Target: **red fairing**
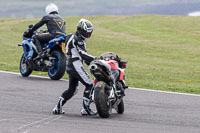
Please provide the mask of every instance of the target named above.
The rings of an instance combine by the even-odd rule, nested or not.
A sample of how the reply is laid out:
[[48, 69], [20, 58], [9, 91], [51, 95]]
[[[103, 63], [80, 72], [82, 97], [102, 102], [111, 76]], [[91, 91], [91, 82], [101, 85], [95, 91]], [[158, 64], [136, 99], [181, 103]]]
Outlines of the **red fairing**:
[[123, 80], [124, 72], [125, 71], [120, 71], [120, 79], [118, 79], [122, 81]]
[[106, 63], [110, 65], [111, 67], [111, 69], [118, 70], [120, 71], [120, 75], [119, 80], [123, 80], [124, 73], [125, 72], [121, 70], [118, 66], [119, 65], [117, 61], [113, 60], [106, 60]]
[[96, 85], [97, 81], [95, 77], [94, 82], [95, 86]]
[[105, 62], [111, 66], [111, 69], [120, 70], [118, 66], [118, 62], [114, 60], [108, 60]]

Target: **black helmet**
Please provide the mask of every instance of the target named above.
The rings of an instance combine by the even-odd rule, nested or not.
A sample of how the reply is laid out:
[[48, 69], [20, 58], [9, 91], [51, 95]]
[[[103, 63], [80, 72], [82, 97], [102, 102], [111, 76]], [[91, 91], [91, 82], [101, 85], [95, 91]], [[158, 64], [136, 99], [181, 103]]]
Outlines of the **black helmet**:
[[90, 38], [91, 35], [93, 31], [93, 27], [92, 23], [88, 20], [84, 19], [82, 19], [78, 22], [77, 27], [77, 31], [80, 36], [84, 39], [86, 39]]

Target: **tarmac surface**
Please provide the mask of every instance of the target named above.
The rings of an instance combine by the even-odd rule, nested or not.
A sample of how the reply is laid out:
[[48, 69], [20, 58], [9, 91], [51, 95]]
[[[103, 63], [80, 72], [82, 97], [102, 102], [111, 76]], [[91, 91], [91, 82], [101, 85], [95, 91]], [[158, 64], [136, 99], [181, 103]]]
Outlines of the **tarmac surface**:
[[80, 114], [83, 90], [83, 86], [80, 84], [78, 93], [69, 101], [64, 105], [65, 115], [53, 115], [52, 110], [56, 103], [60, 95], [68, 86], [68, 81], [65, 80], [55, 81], [45, 78], [36, 76], [32, 76], [25, 78], [16, 73], [12, 73], [0, 71], [0, 133], [200, 133], [200, 95], [192, 95], [154, 91], [148, 91], [144, 89], [136, 89], [130, 88], [126, 90], [126, 95], [124, 99], [125, 107], [125, 113], [119, 116], [114, 109], [111, 118], [103, 119], [98, 116], [81, 116]]

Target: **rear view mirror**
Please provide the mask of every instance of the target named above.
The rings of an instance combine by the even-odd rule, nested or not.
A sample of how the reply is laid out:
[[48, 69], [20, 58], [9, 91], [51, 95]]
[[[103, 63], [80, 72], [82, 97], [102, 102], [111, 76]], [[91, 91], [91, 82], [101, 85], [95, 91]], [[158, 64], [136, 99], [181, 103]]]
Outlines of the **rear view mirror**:
[[35, 25], [31, 24], [28, 26], [29, 28], [30, 29]]

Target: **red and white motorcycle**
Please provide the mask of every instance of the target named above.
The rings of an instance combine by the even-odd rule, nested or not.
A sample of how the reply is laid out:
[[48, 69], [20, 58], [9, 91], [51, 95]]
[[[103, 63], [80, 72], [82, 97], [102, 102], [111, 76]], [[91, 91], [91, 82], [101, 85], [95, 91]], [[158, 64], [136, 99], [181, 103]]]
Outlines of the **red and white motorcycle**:
[[126, 67], [127, 61], [124, 61], [119, 58], [115, 53], [110, 52], [108, 53], [104, 53], [99, 59], [92, 61], [89, 67], [90, 72], [94, 75], [95, 79], [95, 83], [93, 99], [96, 106], [97, 111], [100, 117], [104, 118], [108, 118], [111, 114], [113, 107], [117, 112], [119, 114], [123, 114], [124, 110], [124, 105], [123, 98], [125, 95], [125, 89], [128, 88], [125, 84], [125, 78], [124, 71]]

